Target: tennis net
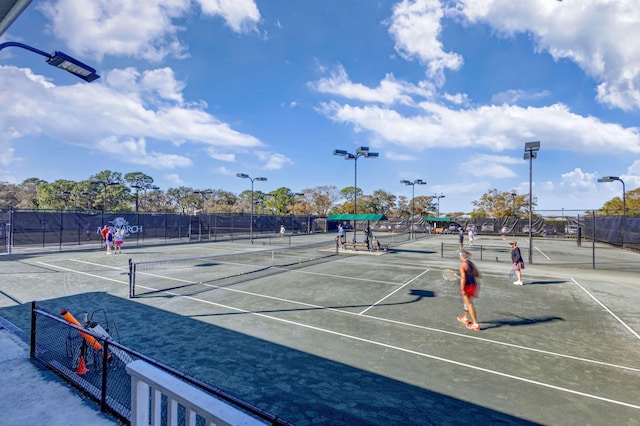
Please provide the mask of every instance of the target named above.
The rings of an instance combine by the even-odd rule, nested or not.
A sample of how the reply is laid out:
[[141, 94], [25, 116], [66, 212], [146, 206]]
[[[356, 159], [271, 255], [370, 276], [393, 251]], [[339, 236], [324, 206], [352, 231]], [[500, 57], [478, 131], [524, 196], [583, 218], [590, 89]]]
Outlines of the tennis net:
[[320, 243], [290, 247], [238, 253], [135, 262], [129, 260], [129, 296], [132, 298], [140, 295], [161, 292], [177, 292], [188, 287], [225, 280], [232, 280], [237, 283], [250, 279], [245, 275], [260, 273], [268, 275], [326, 261], [329, 258], [338, 254], [337, 247], [333, 243], [323, 242]]

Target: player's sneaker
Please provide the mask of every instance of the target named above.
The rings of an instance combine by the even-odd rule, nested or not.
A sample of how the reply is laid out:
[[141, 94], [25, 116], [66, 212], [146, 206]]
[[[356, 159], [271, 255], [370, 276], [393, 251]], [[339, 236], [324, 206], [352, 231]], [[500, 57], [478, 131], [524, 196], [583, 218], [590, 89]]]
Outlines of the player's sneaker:
[[470, 321], [467, 319], [461, 316], [458, 316], [457, 318], [459, 322], [460, 322], [466, 326], [466, 325], [470, 324]]
[[465, 326], [469, 329], [472, 330], [479, 331], [481, 330], [479, 324], [475, 324], [469, 323]]
[[521, 281], [514, 281], [513, 284], [516, 285], [523, 285], [523, 282]]

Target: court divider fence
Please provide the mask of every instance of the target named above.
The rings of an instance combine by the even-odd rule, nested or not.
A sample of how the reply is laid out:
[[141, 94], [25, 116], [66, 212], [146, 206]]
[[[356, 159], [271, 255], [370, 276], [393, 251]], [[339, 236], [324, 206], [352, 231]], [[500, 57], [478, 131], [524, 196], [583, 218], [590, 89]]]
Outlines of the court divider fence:
[[[290, 425], [290, 423], [267, 411], [254, 406], [224, 391], [118, 343], [110, 334], [108, 322], [100, 324], [92, 318], [84, 318], [81, 323], [70, 312], [63, 310], [58, 316], [38, 308], [35, 301], [31, 303], [30, 357], [38, 361], [98, 403], [102, 412], [110, 413], [126, 424], [132, 424], [132, 389], [131, 378], [126, 367], [135, 361], [141, 360], [153, 367], [176, 378], [198, 390], [223, 402], [228, 406], [259, 420], [261, 424], [282, 425]], [[158, 424], [190, 424], [184, 417], [191, 414], [185, 406], [190, 404], [186, 399], [183, 406], [169, 398], [166, 393], [159, 395], [152, 392], [148, 396], [155, 401], [139, 401], [143, 407], [153, 407], [158, 417]]]

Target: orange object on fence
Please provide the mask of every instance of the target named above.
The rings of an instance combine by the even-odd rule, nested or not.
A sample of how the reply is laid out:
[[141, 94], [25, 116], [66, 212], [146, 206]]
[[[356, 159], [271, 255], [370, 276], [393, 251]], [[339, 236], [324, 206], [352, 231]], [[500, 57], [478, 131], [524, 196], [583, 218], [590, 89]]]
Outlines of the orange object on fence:
[[[78, 331], [81, 336], [93, 347], [97, 350], [102, 351], [102, 345], [92, 336], [88, 334], [81, 331]], [[80, 322], [69, 312], [64, 308], [60, 313], [65, 319], [69, 323], [75, 325], [79, 327], [84, 328]]]
[[89, 371], [86, 365], [84, 358], [85, 357], [81, 355], [79, 359], [79, 362], [77, 367], [76, 374], [80, 375], [84, 375], [85, 374]]

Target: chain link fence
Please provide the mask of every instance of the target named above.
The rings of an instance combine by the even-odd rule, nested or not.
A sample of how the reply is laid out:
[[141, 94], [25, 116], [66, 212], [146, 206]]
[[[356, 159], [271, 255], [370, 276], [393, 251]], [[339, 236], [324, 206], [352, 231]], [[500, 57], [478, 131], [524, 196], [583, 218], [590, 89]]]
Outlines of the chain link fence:
[[[222, 401], [260, 420], [262, 424], [281, 425], [289, 425], [289, 423], [265, 411], [242, 401], [233, 396], [124, 346], [116, 342], [117, 330], [114, 323], [110, 322], [103, 311], [97, 311], [80, 320], [76, 319], [71, 312], [63, 309], [58, 316], [40, 309], [32, 302], [31, 315], [30, 356], [52, 370], [100, 404], [100, 411], [110, 413], [126, 424], [130, 424], [133, 409], [131, 405], [132, 395], [131, 377], [128, 373], [126, 367], [136, 360], [141, 360]], [[173, 413], [167, 396], [163, 395], [159, 402], [160, 424], [172, 424], [173, 419], [179, 424], [189, 424], [186, 418], [188, 409], [179, 404]], [[196, 424], [205, 424], [204, 419], [196, 416]]]

